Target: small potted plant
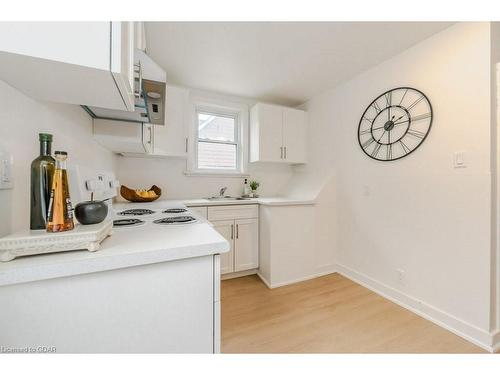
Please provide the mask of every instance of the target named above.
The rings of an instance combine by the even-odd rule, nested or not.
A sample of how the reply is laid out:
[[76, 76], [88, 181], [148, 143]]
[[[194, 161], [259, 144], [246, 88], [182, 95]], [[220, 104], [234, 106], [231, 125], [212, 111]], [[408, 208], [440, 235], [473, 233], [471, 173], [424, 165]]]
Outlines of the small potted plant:
[[249, 185], [251, 189], [251, 193], [252, 197], [256, 198], [258, 197], [257, 190], [260, 185], [260, 183], [254, 180], [252, 181], [250, 181]]

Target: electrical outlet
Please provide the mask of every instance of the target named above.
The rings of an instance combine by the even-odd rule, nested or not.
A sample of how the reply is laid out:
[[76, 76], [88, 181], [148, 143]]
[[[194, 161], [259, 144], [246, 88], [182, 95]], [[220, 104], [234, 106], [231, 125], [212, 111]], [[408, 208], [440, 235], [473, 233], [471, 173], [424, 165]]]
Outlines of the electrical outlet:
[[397, 279], [400, 285], [405, 285], [406, 281], [405, 276], [405, 271], [401, 269], [397, 269]]

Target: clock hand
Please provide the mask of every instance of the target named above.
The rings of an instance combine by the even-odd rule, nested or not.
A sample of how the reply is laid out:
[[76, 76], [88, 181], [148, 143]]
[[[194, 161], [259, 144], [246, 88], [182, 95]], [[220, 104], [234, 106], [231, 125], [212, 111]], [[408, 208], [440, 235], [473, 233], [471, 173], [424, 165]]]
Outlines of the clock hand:
[[398, 125], [403, 124], [409, 121], [410, 120], [406, 120], [401, 122], [396, 122], [395, 121], [394, 126]]

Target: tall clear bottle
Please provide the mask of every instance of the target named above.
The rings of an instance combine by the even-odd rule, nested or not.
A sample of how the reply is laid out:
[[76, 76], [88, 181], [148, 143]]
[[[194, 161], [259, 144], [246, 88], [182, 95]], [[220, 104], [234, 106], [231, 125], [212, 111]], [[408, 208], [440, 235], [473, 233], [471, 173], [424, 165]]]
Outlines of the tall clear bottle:
[[56, 165], [51, 189], [49, 206], [47, 224], [47, 232], [59, 232], [71, 230], [74, 228], [73, 214], [71, 201], [70, 197], [66, 166], [67, 152], [63, 151], [55, 151]]
[[35, 230], [42, 229], [46, 229], [48, 209], [53, 176], [55, 168], [55, 161], [51, 154], [52, 134], [39, 133], [40, 149], [40, 156], [35, 159], [31, 164], [31, 184], [30, 223], [30, 229]]

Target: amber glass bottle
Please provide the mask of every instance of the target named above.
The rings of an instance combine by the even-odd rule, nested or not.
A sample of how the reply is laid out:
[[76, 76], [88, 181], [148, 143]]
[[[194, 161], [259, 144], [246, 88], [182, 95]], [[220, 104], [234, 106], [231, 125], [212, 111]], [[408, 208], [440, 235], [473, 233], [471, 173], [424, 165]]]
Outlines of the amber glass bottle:
[[56, 151], [55, 153], [56, 165], [52, 183], [49, 206], [47, 224], [47, 232], [60, 232], [74, 229], [72, 205], [69, 192], [69, 188], [67, 176], [66, 165], [67, 153], [63, 151]]
[[40, 155], [31, 163], [31, 184], [30, 223], [30, 229], [35, 230], [46, 229], [48, 209], [52, 179], [55, 167], [55, 161], [51, 154], [52, 134], [39, 133], [40, 149]]

